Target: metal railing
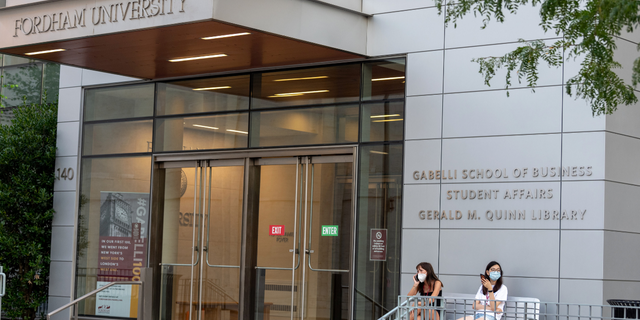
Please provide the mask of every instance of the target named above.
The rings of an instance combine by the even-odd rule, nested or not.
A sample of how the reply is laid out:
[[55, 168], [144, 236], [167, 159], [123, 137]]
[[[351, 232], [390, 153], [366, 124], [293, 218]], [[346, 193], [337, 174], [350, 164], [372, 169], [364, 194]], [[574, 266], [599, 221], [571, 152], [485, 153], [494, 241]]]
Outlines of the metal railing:
[[357, 289], [355, 289], [356, 293], [357, 293], [363, 297], [384, 312], [389, 310], [386, 308], [381, 304], [377, 302], [372, 298], [368, 296], [364, 293], [361, 291]]
[[[602, 320], [625, 319], [640, 319], [640, 306], [634, 305], [607, 305], [540, 302], [535, 299], [519, 298], [519, 300], [509, 300], [505, 301], [489, 300], [504, 304], [504, 312], [498, 315], [499, 320]], [[476, 300], [467, 298], [449, 297], [406, 296], [398, 296], [398, 306], [383, 316], [378, 320], [452, 320], [463, 319], [468, 320], [476, 318], [480, 320], [493, 320], [494, 312], [486, 306], [479, 310], [474, 310], [473, 306]]]
[[143, 319], [144, 291], [144, 285], [143, 281], [114, 281], [116, 282], [111, 282], [106, 285], [94, 290], [71, 302], [49, 313], [45, 319], [50, 320], [52, 316], [74, 305], [74, 314], [72, 318], [78, 320], [79, 318], [79, 314], [78, 303], [112, 286], [117, 285], [139, 285], [138, 296], [139, 296], [138, 303], [138, 308], [137, 319]]

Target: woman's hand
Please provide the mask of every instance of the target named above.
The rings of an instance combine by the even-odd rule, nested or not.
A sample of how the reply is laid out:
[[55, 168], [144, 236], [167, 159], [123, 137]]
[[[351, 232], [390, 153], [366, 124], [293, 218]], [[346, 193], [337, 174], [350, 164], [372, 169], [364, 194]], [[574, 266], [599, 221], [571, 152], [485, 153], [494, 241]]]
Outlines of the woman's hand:
[[418, 294], [418, 287], [419, 281], [416, 280], [417, 274], [412, 277], [414, 283], [411, 289], [407, 295], [410, 296], [412, 296]]
[[492, 290], [493, 287], [490, 281], [483, 277], [484, 278], [481, 278], [482, 285], [486, 288], [488, 289], [486, 290]]

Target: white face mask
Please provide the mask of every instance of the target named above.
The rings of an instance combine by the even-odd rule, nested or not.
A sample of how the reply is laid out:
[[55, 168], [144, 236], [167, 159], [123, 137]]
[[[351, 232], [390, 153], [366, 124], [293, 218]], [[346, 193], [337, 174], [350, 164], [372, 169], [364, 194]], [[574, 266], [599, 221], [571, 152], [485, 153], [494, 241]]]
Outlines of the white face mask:
[[420, 282], [424, 282], [427, 276], [427, 274], [418, 274], [418, 279]]

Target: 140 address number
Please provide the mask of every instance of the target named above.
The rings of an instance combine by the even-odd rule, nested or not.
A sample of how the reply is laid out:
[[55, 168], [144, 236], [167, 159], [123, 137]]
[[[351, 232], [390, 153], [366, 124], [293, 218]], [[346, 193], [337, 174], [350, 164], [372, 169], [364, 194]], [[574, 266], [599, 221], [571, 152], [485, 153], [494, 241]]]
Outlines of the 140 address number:
[[74, 176], [74, 172], [73, 168], [57, 168], [56, 171], [56, 177], [55, 175], [56, 180], [63, 180], [61, 179], [68, 180], [73, 180]]

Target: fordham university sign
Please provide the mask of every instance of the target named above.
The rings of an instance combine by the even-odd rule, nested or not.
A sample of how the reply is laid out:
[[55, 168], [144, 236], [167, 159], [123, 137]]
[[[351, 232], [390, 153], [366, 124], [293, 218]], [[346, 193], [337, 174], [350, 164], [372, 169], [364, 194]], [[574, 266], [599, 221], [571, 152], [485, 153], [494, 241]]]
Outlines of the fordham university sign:
[[53, 32], [62, 32], [69, 29], [85, 28], [89, 22], [95, 26], [102, 24], [113, 23], [144, 19], [152, 19], [155, 17], [185, 12], [185, 0], [138, 0], [134, 1], [120, 2], [90, 7], [87, 7], [22, 17], [15, 19], [14, 32], [13, 37], [25, 36]]

